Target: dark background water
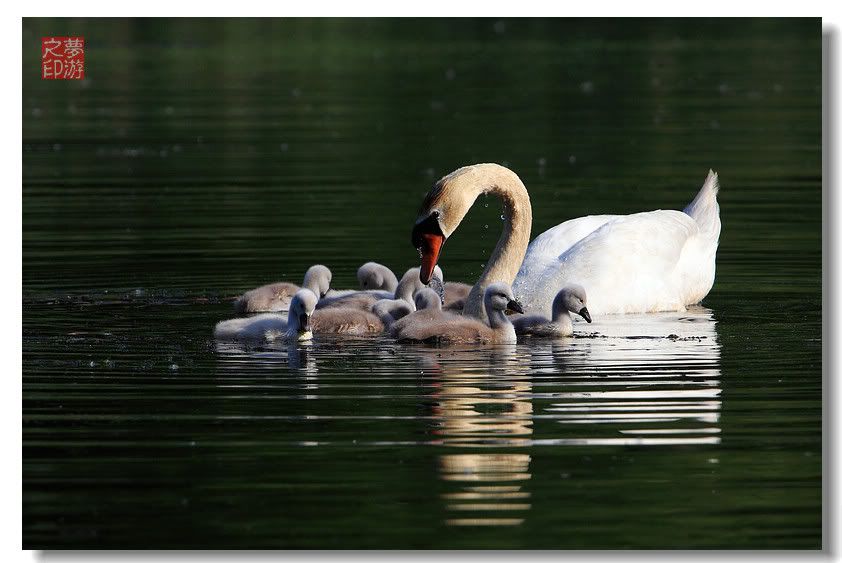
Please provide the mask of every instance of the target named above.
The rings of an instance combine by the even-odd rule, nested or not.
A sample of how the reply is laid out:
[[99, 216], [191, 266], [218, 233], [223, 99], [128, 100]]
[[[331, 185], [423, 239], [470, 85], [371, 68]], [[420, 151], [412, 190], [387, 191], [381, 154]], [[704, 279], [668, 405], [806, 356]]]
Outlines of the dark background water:
[[[26, 548], [101, 547], [390, 547], [599, 548], [630, 547], [818, 548], [821, 544], [821, 20], [189, 20], [23, 19], [23, 543]], [[373, 258], [400, 272], [418, 262], [408, 235], [422, 196], [438, 177], [466, 163], [505, 163], [523, 178], [534, 204], [534, 236], [565, 219], [590, 214], [684, 207], [701, 185], [710, 167], [720, 172], [723, 227], [714, 288], [701, 307], [686, 314], [605, 318], [588, 327], [603, 337], [519, 344], [516, 349], [434, 350], [401, 347], [386, 339], [241, 349], [213, 344], [211, 326], [231, 314], [230, 296], [277, 278], [298, 281], [308, 265], [319, 261], [332, 267], [335, 287], [351, 287], [357, 266]], [[478, 275], [499, 233], [499, 203], [482, 197], [445, 250], [441, 264], [448, 278], [471, 282]], [[87, 72], [85, 81], [42, 81], [39, 77], [40, 37], [84, 35]]]

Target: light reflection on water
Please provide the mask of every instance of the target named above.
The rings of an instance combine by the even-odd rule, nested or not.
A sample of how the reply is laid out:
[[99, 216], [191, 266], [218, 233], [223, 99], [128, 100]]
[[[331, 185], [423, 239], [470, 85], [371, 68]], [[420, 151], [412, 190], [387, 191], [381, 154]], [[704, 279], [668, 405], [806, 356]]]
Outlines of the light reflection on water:
[[[602, 317], [592, 324], [576, 323], [577, 336], [558, 340], [524, 339], [516, 346], [433, 348], [398, 345], [384, 337], [343, 342], [341, 355], [372, 354], [387, 377], [390, 369], [406, 370], [395, 362], [410, 362], [421, 376], [415, 384], [405, 383], [396, 390], [375, 371], [370, 379], [319, 384], [319, 361], [335, 362], [337, 350], [333, 340], [248, 347], [235, 343], [215, 343], [222, 375], [290, 367], [290, 377], [268, 386], [290, 399], [329, 400], [353, 396], [374, 401], [415, 391], [429, 399], [429, 414], [397, 417], [367, 410], [369, 414], [330, 413], [265, 416], [325, 422], [355, 421], [384, 426], [400, 417], [429, 426], [432, 440], [389, 440], [360, 437], [353, 439], [358, 446], [439, 446], [464, 450], [438, 456], [439, 478], [450, 486], [441, 496], [448, 512], [460, 512], [460, 517], [447, 516], [447, 525], [507, 526], [523, 524], [531, 504], [527, 483], [531, 478], [531, 455], [510, 450], [536, 447], [716, 445], [720, 443], [720, 351], [713, 312], [698, 306], [685, 312]], [[338, 446], [339, 440], [299, 440], [297, 446]], [[223, 378], [219, 385], [229, 390], [240, 386]]]
[[[429, 368], [437, 382], [435, 391], [430, 395], [436, 420], [434, 434], [441, 437], [439, 443], [445, 446], [467, 448], [521, 447], [530, 445], [533, 429], [532, 383], [529, 374], [528, 358], [520, 358], [515, 346], [503, 346], [481, 355], [476, 350], [466, 350], [456, 354], [459, 359], [436, 363], [434, 369]], [[522, 525], [526, 513], [531, 507], [526, 482], [531, 479], [530, 467], [531, 457], [526, 453], [486, 452], [477, 453], [447, 454], [439, 456], [440, 478], [455, 485], [456, 491], [441, 493], [448, 511], [457, 511], [465, 516], [446, 518], [446, 524], [453, 526], [477, 525], [492, 526]], [[484, 370], [475, 369], [478, 363]]]

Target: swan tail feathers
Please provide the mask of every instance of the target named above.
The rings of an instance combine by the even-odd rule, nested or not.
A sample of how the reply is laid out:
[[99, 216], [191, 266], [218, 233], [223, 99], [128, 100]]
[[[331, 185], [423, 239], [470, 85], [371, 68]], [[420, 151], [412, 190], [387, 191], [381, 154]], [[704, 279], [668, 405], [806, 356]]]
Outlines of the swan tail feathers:
[[683, 211], [697, 222], [702, 233], [708, 234], [718, 239], [721, 226], [719, 215], [719, 206], [717, 201], [717, 197], [719, 190], [719, 185], [718, 174], [712, 170], [710, 170], [702, 187], [694, 199]]

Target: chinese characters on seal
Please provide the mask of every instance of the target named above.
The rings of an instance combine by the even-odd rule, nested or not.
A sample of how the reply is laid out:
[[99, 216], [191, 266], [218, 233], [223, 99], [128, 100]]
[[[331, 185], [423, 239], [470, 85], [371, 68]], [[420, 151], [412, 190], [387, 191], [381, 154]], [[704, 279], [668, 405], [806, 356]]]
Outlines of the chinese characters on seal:
[[41, 77], [48, 80], [67, 79], [83, 79], [85, 71], [84, 65], [85, 53], [84, 37], [43, 37], [41, 52]]

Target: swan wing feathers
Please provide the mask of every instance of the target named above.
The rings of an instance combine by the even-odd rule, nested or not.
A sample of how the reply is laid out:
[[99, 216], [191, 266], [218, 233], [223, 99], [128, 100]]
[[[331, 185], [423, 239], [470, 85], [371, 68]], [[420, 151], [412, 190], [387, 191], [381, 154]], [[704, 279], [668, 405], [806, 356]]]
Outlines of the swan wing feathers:
[[682, 212], [671, 210], [660, 210], [619, 217], [605, 224], [561, 255], [557, 260], [564, 279], [557, 279], [559, 290], [565, 283], [580, 283], [586, 286], [591, 311], [618, 313], [622, 312], [664, 310], [683, 308], [682, 298], [676, 291], [679, 285], [674, 278], [683, 250], [689, 239], [698, 234], [698, 226], [692, 218]]
[[545, 255], [542, 268], [534, 269], [527, 278], [519, 276], [515, 283], [517, 296], [528, 311], [547, 315], [551, 314], [551, 303], [556, 293], [567, 284], [576, 283], [584, 286], [588, 296], [588, 307], [592, 314], [678, 310], [682, 310], [681, 281], [675, 278], [686, 243], [698, 234], [699, 229], [695, 220], [683, 212], [671, 210], [658, 210], [623, 216], [615, 216], [573, 245], [551, 259]]
[[719, 206], [717, 201], [717, 197], [719, 190], [719, 185], [718, 174], [711, 169], [702, 187], [692, 202], [685, 207], [684, 212], [695, 220], [701, 231], [717, 241], [720, 233], [721, 225], [719, 214]]
[[569, 220], [549, 229], [537, 237], [530, 243], [513, 287], [517, 295], [528, 291], [531, 286], [544, 277], [547, 269], [556, 269], [558, 262], [558, 257], [584, 238], [592, 233], [608, 222], [621, 217], [617, 215], [592, 215]]
[[527, 259], [530, 255], [541, 256], [551, 256], [556, 257], [593, 232], [608, 222], [621, 217], [617, 215], [592, 215], [569, 220], [549, 229], [534, 239], [529, 245], [527, 252]]

